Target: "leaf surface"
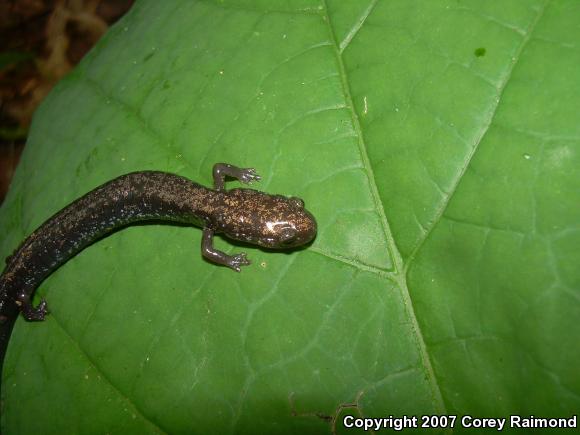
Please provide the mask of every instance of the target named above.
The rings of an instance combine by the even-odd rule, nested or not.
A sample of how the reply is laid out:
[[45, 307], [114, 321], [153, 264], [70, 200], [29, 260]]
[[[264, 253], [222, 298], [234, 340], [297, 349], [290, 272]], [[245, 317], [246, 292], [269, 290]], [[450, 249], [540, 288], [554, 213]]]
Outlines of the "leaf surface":
[[[0, 212], [0, 247], [6, 255], [45, 219], [88, 190], [125, 172], [152, 169], [176, 172], [209, 186], [213, 162], [223, 161], [256, 168], [264, 178], [258, 189], [302, 197], [319, 222], [319, 236], [310, 248], [285, 254], [246, 249], [254, 264], [237, 274], [201, 260], [199, 229], [161, 224], [129, 227], [95, 243], [55, 272], [38, 290], [48, 301], [52, 313], [43, 324], [17, 322], [3, 372], [3, 428], [8, 433], [341, 433], [344, 414], [365, 417], [436, 414], [569, 416], [580, 408], [580, 323], [580, 170], [580, 80], [580, 5], [573, 0], [447, 1], [244, 0], [159, 2], [142, 0], [116, 25], [72, 74], [58, 85], [36, 115], [30, 138], [9, 195]], [[217, 246], [231, 253], [243, 249], [218, 239]]]

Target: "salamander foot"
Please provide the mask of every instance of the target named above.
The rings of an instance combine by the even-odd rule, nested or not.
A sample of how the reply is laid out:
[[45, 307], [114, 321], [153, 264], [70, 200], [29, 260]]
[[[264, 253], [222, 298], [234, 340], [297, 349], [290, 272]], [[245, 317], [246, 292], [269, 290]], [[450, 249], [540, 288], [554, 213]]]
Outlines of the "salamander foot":
[[29, 298], [23, 300], [25, 301], [20, 300], [21, 304], [21, 311], [25, 319], [29, 321], [40, 321], [44, 320], [46, 315], [49, 311], [48, 310], [46, 300], [42, 299], [37, 307], [33, 306]]
[[246, 265], [250, 265], [251, 261], [246, 257], [246, 253], [242, 252], [242, 253], [231, 256], [228, 260], [226, 265], [232, 269], [238, 272], [240, 272], [241, 271], [240, 266]]

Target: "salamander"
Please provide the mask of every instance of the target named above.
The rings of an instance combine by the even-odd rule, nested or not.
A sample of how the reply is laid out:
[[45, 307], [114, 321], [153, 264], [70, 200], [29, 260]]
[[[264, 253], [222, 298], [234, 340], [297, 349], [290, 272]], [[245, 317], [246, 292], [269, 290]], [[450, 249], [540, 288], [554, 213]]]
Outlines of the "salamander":
[[136, 222], [151, 221], [169, 221], [194, 225], [203, 228], [201, 251], [203, 257], [216, 264], [226, 266], [237, 272], [250, 262], [245, 253], [229, 255], [213, 247], [213, 234], [222, 234], [231, 239], [267, 248], [278, 249], [294, 248], [308, 243], [314, 239], [318, 228], [315, 219], [304, 207], [304, 202], [299, 198], [274, 195], [247, 188], [225, 189], [226, 176], [247, 184], [261, 179], [253, 168], [240, 168], [226, 163], [216, 163], [213, 168], [213, 190], [178, 175], [155, 171], [132, 172], [114, 179], [94, 189], [59, 211], [28, 236], [6, 261], [6, 268], [0, 276], [0, 375], [10, 335], [19, 312], [29, 321], [42, 321], [48, 312], [46, 300], [42, 299], [36, 308], [32, 303], [32, 294], [47, 276], [91, 243], [118, 229]]

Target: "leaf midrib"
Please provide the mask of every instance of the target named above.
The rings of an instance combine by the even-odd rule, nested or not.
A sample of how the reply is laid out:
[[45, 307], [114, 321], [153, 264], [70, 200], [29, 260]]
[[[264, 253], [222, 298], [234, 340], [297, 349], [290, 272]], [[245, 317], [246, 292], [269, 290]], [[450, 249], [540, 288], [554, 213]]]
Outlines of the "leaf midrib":
[[356, 30], [351, 37], [350, 33], [340, 45], [337, 40], [333, 29], [328, 11], [327, 0], [322, 0], [325, 17], [339, 66], [339, 71], [345, 99], [350, 109], [353, 125], [359, 139], [359, 148], [363, 165], [367, 173], [372, 196], [383, 226], [388, 248], [394, 263], [395, 269], [393, 273], [389, 275], [399, 286], [407, 315], [410, 321], [427, 375], [432, 389], [434, 404], [440, 413], [446, 413], [446, 409], [438, 382], [432, 367], [430, 358], [423, 335], [418, 323], [407, 283], [407, 274], [417, 255], [440, 222], [451, 200], [481, 144], [489, 131], [497, 113], [506, 89], [514, 70], [538, 23], [544, 14], [550, 0], [545, 0], [523, 35], [522, 41], [514, 53], [513, 60], [497, 90], [496, 104], [489, 112], [488, 119], [476, 138], [473, 146], [455, 180], [449, 193], [440, 205], [433, 220], [405, 263], [396, 245], [379, 195], [375, 176], [369, 159], [359, 118], [354, 105], [342, 56], [342, 52], [346, 49], [374, 9], [375, 2], [372, 0], [363, 13], [364, 17], [352, 28]]
[[[422, 333], [420, 329], [407, 285], [403, 260], [394, 240], [377, 187], [375, 175], [371, 165], [361, 125], [354, 104], [342, 56], [341, 47], [337, 40], [328, 11], [327, 0], [322, 0], [324, 20], [327, 24], [331, 41], [332, 41], [339, 69], [339, 74], [346, 104], [350, 110], [352, 124], [358, 138], [358, 145], [362, 163], [367, 175], [372, 197], [382, 225], [390, 256], [394, 264], [394, 272], [392, 276], [399, 288], [407, 316], [410, 322], [422, 363], [424, 367], [431, 389], [432, 398], [437, 412], [441, 414], [446, 414], [446, 408], [441, 393], [431, 362]], [[366, 20], [374, 10], [371, 0], [371, 6], [366, 8], [364, 14], [364, 19], [360, 21], [358, 32]]]

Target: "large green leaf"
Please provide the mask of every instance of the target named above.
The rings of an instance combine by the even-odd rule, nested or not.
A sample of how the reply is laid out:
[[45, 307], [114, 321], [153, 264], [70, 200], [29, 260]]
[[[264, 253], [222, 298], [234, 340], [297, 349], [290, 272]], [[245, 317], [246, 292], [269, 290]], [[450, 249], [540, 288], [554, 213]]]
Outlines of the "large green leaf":
[[[166, 225], [131, 227], [100, 241], [67, 263], [41, 286], [39, 293], [47, 298], [52, 313], [44, 323], [17, 322], [4, 369], [2, 425], [6, 433], [316, 433], [343, 432], [342, 416], [438, 414], [569, 416], [580, 409], [580, 170], [580, 3], [574, 0], [444, 1], [315, 0], [147, 1], [140, 1], [45, 102], [36, 115], [26, 151], [1, 214], [1, 250], [6, 255], [43, 220], [89, 189], [124, 172], [148, 169], [173, 171], [209, 185], [212, 164], [218, 160], [257, 168], [264, 178], [260, 190], [301, 196], [319, 221], [319, 235], [312, 247], [287, 254], [248, 249], [253, 264], [238, 274], [200, 260], [200, 230]], [[243, 249], [219, 239], [218, 246], [231, 252]]]

